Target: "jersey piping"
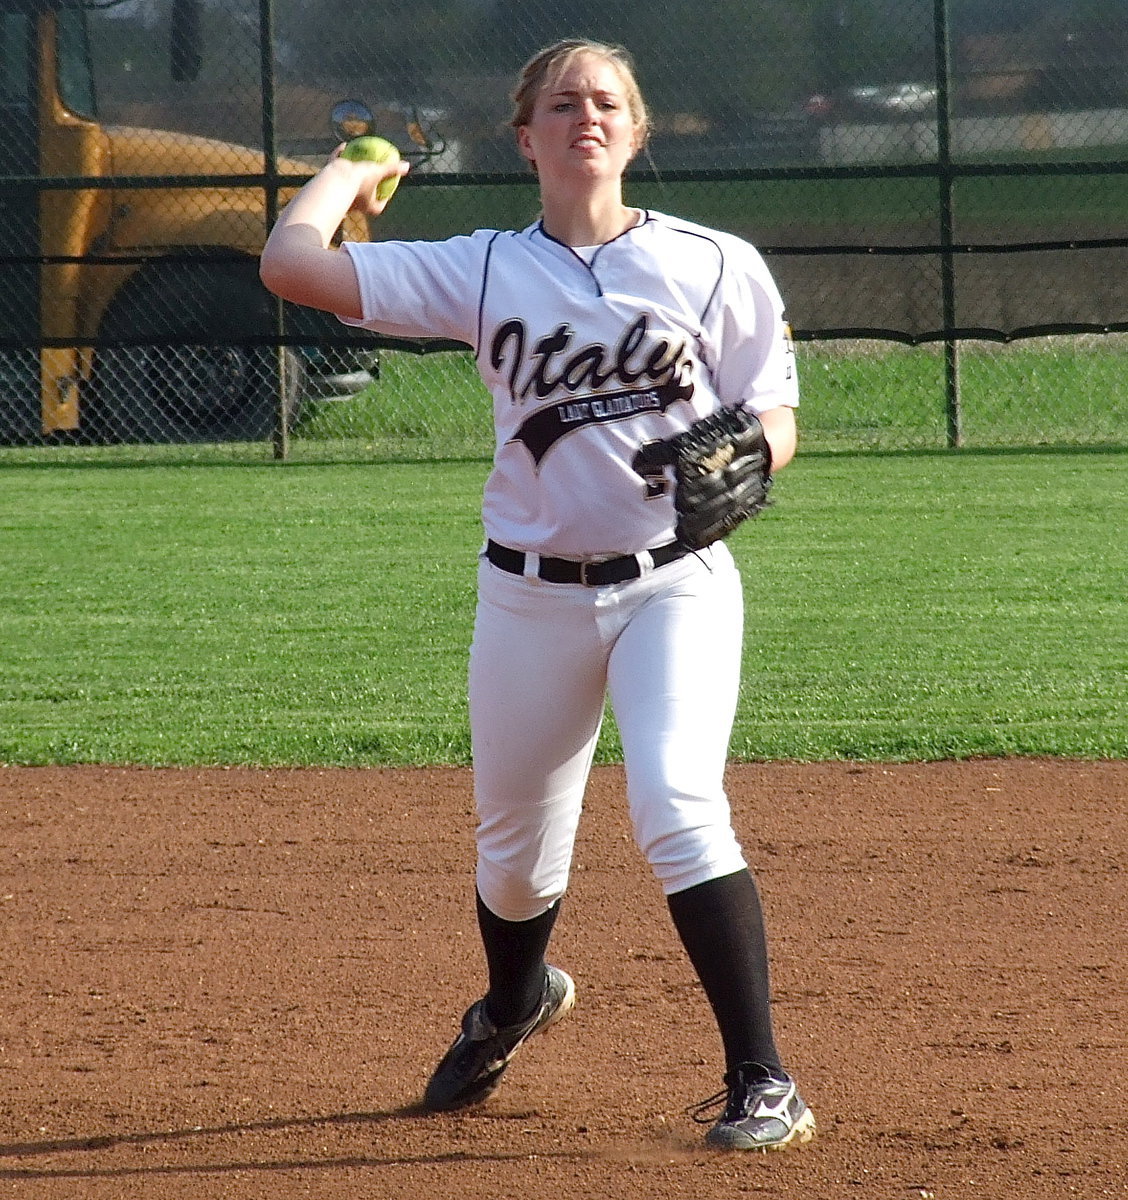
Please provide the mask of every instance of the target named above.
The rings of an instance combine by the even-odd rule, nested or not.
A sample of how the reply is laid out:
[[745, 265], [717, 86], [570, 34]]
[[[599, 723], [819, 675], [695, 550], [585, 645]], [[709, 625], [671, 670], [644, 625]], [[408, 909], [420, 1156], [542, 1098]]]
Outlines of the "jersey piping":
[[495, 243], [502, 234], [498, 230], [490, 239], [485, 252], [478, 306], [477, 331], [474, 348], [475, 356], [479, 356], [481, 352], [484, 315], [489, 269]]

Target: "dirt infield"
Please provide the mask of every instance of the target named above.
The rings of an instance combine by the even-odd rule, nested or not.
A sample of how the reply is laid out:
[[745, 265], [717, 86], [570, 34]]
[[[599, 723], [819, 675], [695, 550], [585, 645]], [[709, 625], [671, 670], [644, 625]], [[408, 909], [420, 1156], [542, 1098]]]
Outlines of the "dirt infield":
[[809, 1148], [770, 1156], [707, 1153], [684, 1108], [719, 1087], [717, 1048], [705, 1004], [676, 943], [659, 893], [628, 834], [618, 768], [596, 769], [553, 956], [578, 982], [576, 1014], [524, 1050], [497, 1096], [469, 1115], [427, 1116], [413, 1108], [427, 1074], [482, 981], [471, 894], [472, 802], [467, 771], [0, 769], [0, 914], [5, 938], [0, 1002], [0, 1195], [35, 1198], [370, 1198], [725, 1198], [753, 1195], [811, 1200], [1014, 1200], [1128, 1195], [1128, 764], [1023, 760], [895, 766], [736, 765], [728, 781], [738, 828], [761, 885], [770, 924], [779, 1040], [821, 1124]]

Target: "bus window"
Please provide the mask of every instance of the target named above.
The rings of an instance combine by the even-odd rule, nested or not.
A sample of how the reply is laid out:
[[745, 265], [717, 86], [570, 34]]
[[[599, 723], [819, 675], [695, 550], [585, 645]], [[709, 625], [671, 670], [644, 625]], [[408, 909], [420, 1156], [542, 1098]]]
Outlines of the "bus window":
[[77, 115], [91, 119], [97, 115], [91, 65], [83, 9], [60, 9], [57, 15], [58, 27], [57, 61], [59, 94], [64, 106]]

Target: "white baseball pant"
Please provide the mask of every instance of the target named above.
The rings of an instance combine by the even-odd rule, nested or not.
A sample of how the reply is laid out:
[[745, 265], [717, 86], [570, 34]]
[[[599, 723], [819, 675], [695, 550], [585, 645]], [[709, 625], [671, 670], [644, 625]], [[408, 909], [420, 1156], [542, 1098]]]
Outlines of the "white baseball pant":
[[542, 914], [566, 891], [585, 788], [608, 696], [622, 737], [629, 808], [635, 839], [667, 895], [742, 869], [746, 864], [732, 827], [723, 778], [739, 687], [743, 613], [740, 578], [728, 549], [720, 543], [622, 584], [599, 587], [544, 582], [535, 577], [536, 556], [531, 554], [524, 578], [480, 561], [478, 602], [469, 671], [469, 697], [477, 813], [477, 889], [488, 908], [504, 920], [524, 921]]

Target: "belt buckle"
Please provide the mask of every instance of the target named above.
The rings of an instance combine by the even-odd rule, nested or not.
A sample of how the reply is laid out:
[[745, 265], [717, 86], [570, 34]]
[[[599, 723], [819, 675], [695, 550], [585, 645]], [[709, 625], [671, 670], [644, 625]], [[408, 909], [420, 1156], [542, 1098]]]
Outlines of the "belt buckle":
[[587, 577], [589, 569], [596, 569], [602, 567], [615, 560], [615, 555], [602, 558], [587, 560], [580, 560], [579, 565], [580, 583], [585, 586], [602, 586]]
[[622, 562], [625, 568], [628, 559], [634, 564], [634, 573], [625, 575], [621, 579], [605, 580], [604, 582], [619, 582], [640, 577], [642, 572], [637, 555], [626, 555], [624, 556], [608, 556], [603, 558], [590, 560], [581, 560], [579, 564], [580, 570], [580, 582], [585, 586], [600, 586], [602, 585], [588, 578], [589, 569], [603, 568], [613, 563], [618, 563]]

